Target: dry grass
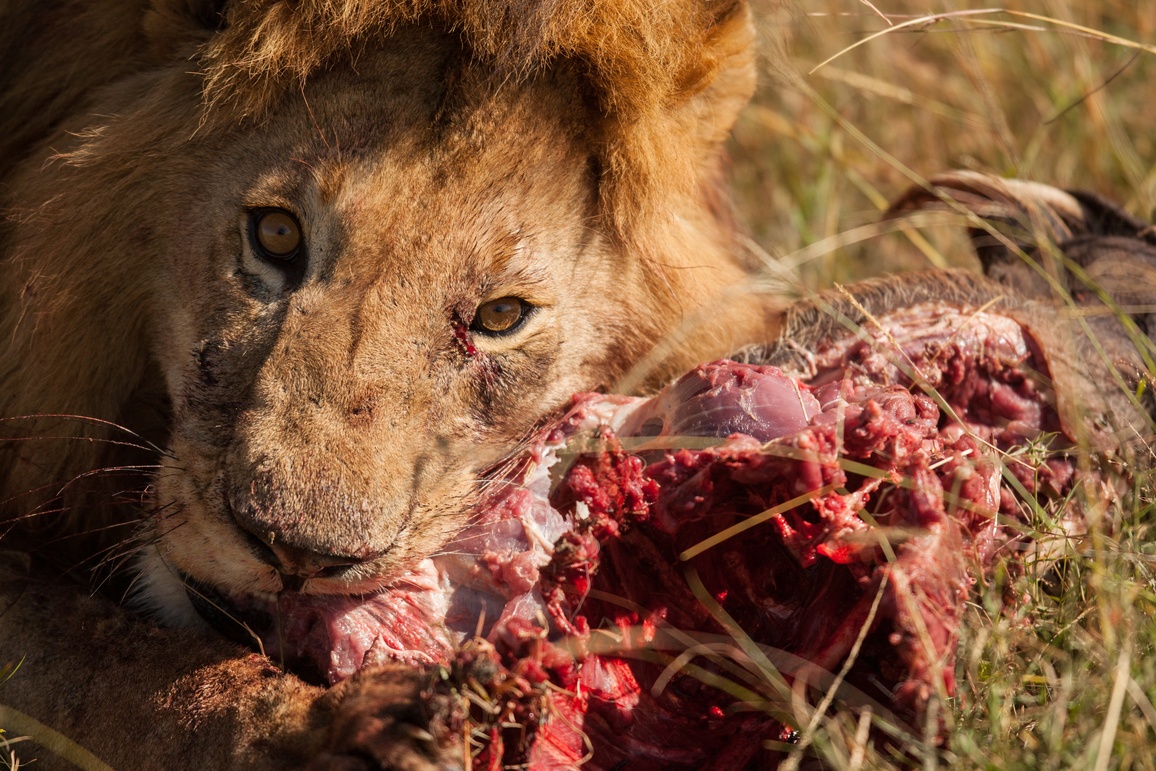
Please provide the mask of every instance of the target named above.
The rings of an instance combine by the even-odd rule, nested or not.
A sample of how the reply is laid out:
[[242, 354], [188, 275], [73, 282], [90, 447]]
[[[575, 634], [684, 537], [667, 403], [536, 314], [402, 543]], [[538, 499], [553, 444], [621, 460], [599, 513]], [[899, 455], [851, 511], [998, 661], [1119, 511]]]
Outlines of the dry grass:
[[[930, 233], [928, 242], [900, 236], [874, 239], [835, 251], [813, 246], [875, 220], [881, 207], [917, 178], [950, 168], [965, 168], [1103, 192], [1146, 219], [1156, 203], [1156, 107], [1149, 101], [1156, 76], [1156, 15], [1147, 4], [1114, 0], [1021, 0], [1001, 7], [1018, 13], [957, 14], [961, 11], [994, 7], [963, 0], [810, 0], [781, 13], [763, 4], [760, 20], [769, 51], [756, 104], [741, 119], [733, 143], [739, 203], [756, 243], [797, 270], [796, 292], [887, 272], [941, 265], [976, 265], [961, 235]], [[1156, 581], [1150, 482], [1139, 480], [1133, 498], [1101, 512], [1104, 526], [1069, 548], [1064, 568], [1043, 581], [1032, 568], [1018, 578], [1001, 573], [980, 584], [966, 623], [957, 670], [959, 689], [948, 709], [953, 738], [950, 749], [918, 758], [888, 759], [876, 753], [853, 715], [827, 720], [815, 738], [814, 751], [834, 767], [929, 767], [949, 763], [962, 768], [1156, 768]], [[879, 36], [811, 72], [816, 65], [874, 33], [932, 12], [954, 14]], [[1133, 41], [1150, 50], [1104, 40], [1107, 35]], [[786, 41], [787, 60], [773, 55], [779, 41]]]
[[[1156, 158], [1156, 108], [1147, 101], [1156, 75], [1156, 56], [1054, 23], [1005, 14], [956, 15], [881, 36], [841, 55], [811, 74], [810, 69], [868, 35], [926, 14], [990, 7], [962, 0], [802, 0], [783, 13], [764, 0], [758, 17], [767, 42], [761, 91], [738, 125], [732, 145], [739, 207], [759, 248], [784, 259], [798, 277], [796, 293], [886, 272], [949, 264], [975, 264], [964, 239], [943, 231], [929, 234], [930, 241], [895, 236], [858, 243], [837, 251], [813, 246], [875, 221], [881, 209], [916, 177], [951, 168], [966, 168], [1107, 192], [1136, 214], [1146, 217], [1156, 203], [1156, 172], [1146, 159]], [[1152, 544], [1151, 485], [1139, 484], [1134, 498], [1103, 514], [1110, 524], [1071, 548], [1062, 573], [1045, 581], [1030, 569], [1020, 577], [999, 573], [979, 586], [964, 629], [957, 669], [958, 692], [947, 708], [952, 734], [951, 748], [898, 758], [880, 755], [859, 717], [841, 713], [819, 721], [802, 766], [815, 756], [836, 769], [895, 767], [1156, 769], [1156, 591], [1156, 548]], [[1146, 3], [1123, 0], [1022, 0], [1008, 7], [1150, 45], [1156, 44], [1156, 15]], [[16, 767], [9, 737], [0, 735], [0, 767]], [[786, 45], [786, 60], [774, 52], [779, 42]]]
[[[887, 34], [844, 54], [809, 75], [811, 68], [888, 24], [865, 3], [854, 0], [810, 0], [778, 13], [763, 0], [759, 20], [767, 43], [760, 92], [737, 126], [733, 147], [740, 208], [757, 242], [774, 254], [788, 254], [805, 245], [873, 220], [886, 201], [911, 183], [907, 172], [925, 176], [949, 168], [965, 168], [1108, 192], [1134, 213], [1146, 217], [1156, 203], [1156, 172], [1146, 159], [1156, 158], [1155, 105], [1149, 104], [1156, 55], [1109, 43], [1055, 24], [1004, 14], [953, 17]], [[1092, 3], [1075, 0], [1020, 1], [1015, 8], [1151, 45], [1156, 44], [1156, 16], [1146, 4], [1114, 0]], [[927, 267], [927, 257], [901, 244], [871, 244], [805, 264], [802, 273], [808, 286], [875, 275], [882, 271]], [[991, 7], [963, 0], [892, 0], [873, 4], [896, 24], [935, 12]], [[952, 264], [970, 264], [970, 255], [951, 252]], [[785, 41], [787, 61], [773, 55], [778, 42]]]

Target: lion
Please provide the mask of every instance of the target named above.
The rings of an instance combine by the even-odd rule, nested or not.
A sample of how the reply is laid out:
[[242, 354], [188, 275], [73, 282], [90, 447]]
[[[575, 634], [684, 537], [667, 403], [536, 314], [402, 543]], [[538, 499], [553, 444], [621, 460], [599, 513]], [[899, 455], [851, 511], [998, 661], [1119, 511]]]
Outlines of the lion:
[[[459, 529], [480, 477], [575, 392], [612, 388], [642, 359], [651, 383], [766, 334], [769, 315], [753, 300], [719, 295], [747, 275], [725, 189], [724, 139], [755, 86], [750, 10], [741, 0], [652, 4], [635, 0], [592, 0], [586, 3], [327, 0], [81, 0], [50, 7], [19, 0], [3, 8], [0, 173], [3, 177], [0, 397], [4, 546], [27, 563], [13, 574], [2, 634], [5, 657], [24, 662], [3, 691], [10, 731], [27, 715], [116, 766], [285, 768], [346, 751], [406, 767], [437, 762], [439, 741], [396, 719], [413, 750], [358, 746], [358, 714], [387, 724], [413, 707], [415, 680], [402, 668], [357, 678], [330, 692], [212, 636], [196, 605], [198, 592], [364, 594], [382, 586]], [[129, 588], [140, 611], [165, 627], [143, 623], [115, 607]], [[665, 354], [654, 346], [698, 316], [701, 322]]]
[[[0, 728], [33, 733], [54, 751], [39, 760], [125, 767], [343, 767], [452, 768], [465, 764], [461, 745], [437, 730], [439, 702], [422, 699], [423, 676], [404, 662], [371, 666], [331, 689], [214, 634], [205, 597], [370, 594], [440, 547], [461, 527], [485, 475], [577, 392], [655, 386], [699, 362], [776, 337], [782, 309], [749, 293], [733, 292], [751, 273], [727, 199], [724, 141], [755, 86], [751, 11], [743, 0], [545, 2], [541, 0], [80, 0], [48, 6], [16, 0], [2, 8], [0, 330], [7, 345], [0, 369], [4, 610], [0, 649], [21, 667], [0, 689]], [[911, 285], [891, 283], [880, 304], [911, 302]], [[959, 278], [974, 300], [995, 291]]]

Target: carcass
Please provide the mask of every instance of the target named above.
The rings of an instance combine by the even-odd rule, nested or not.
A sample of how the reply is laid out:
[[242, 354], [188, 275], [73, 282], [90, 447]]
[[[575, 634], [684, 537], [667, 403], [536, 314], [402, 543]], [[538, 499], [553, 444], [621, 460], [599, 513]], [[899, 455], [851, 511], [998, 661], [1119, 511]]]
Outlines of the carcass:
[[1154, 253], [1151, 233], [1100, 199], [960, 173], [906, 194], [893, 210], [939, 208], [980, 214], [971, 234], [988, 271], [1006, 283], [946, 270], [879, 280], [832, 292], [788, 309], [773, 340], [698, 367], [650, 398], [586, 394], [490, 475], [469, 527], [382, 594], [338, 598], [285, 593], [269, 603], [217, 597], [270, 654], [334, 683], [376, 663], [400, 661], [427, 668], [438, 717], [469, 737], [475, 767], [588, 768], [763, 768], [787, 752], [824, 696], [854, 708], [870, 708], [893, 741], [940, 731], [936, 709], [953, 694], [955, 649], [968, 591], [995, 564], [1049, 559], [1086, 528], [1083, 503], [1125, 496], [1135, 471], [1150, 465], [1146, 311], [1122, 307], [1144, 300], [1143, 276]]

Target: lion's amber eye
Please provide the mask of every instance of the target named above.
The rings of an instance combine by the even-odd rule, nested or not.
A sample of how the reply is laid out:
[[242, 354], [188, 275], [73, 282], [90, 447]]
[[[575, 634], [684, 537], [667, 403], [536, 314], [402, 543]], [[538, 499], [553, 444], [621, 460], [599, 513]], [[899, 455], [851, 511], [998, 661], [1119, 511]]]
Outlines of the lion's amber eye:
[[253, 212], [251, 216], [251, 224], [254, 246], [259, 257], [267, 260], [288, 261], [293, 260], [299, 253], [302, 243], [301, 229], [295, 217], [284, 209], [266, 209]]
[[530, 306], [522, 299], [515, 297], [503, 297], [484, 303], [478, 307], [471, 327], [474, 331], [486, 334], [494, 334], [498, 335], [513, 332], [520, 326], [527, 316]]

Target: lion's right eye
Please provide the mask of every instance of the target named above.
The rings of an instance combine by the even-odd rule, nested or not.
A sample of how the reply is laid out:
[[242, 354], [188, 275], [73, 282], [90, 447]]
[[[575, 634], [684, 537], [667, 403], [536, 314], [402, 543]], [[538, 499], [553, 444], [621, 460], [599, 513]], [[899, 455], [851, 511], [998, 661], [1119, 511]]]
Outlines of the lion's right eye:
[[268, 262], [283, 263], [293, 262], [302, 250], [303, 237], [298, 221], [289, 211], [277, 208], [254, 210], [250, 212], [250, 232], [253, 248], [258, 257]]

